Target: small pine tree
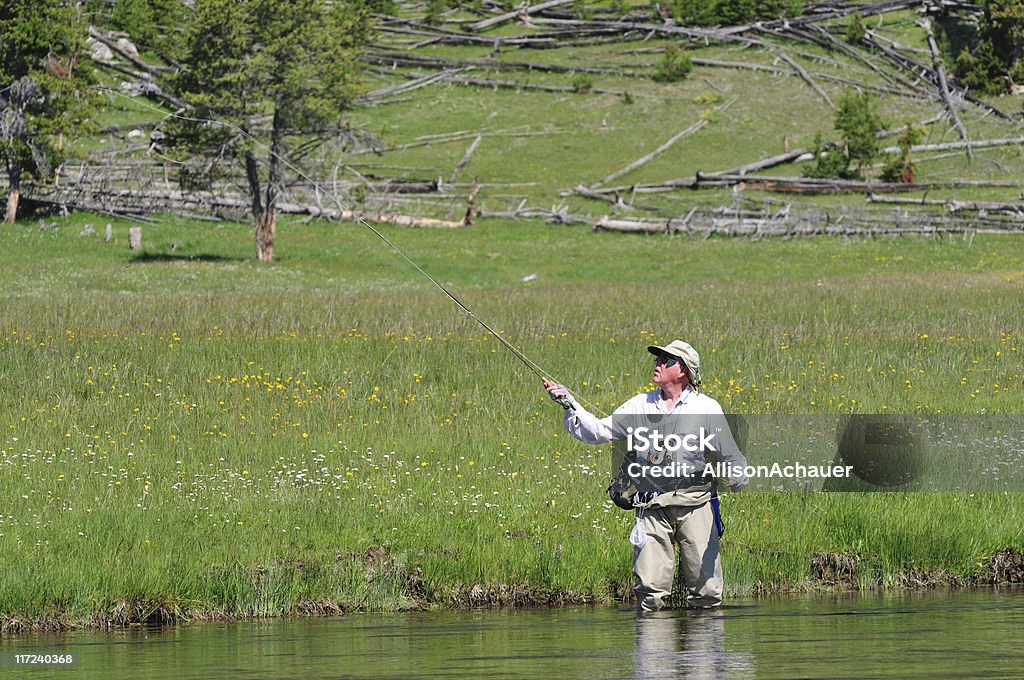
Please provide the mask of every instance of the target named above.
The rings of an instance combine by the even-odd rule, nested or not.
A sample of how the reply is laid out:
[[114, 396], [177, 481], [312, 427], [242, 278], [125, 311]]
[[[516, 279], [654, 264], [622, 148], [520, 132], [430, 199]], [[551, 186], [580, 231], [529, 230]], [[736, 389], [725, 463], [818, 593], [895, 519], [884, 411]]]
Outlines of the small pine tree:
[[442, 23], [442, 15], [449, 9], [447, 0], [426, 0], [426, 11], [424, 21], [428, 24], [437, 25]]
[[912, 183], [916, 177], [916, 169], [911, 150], [913, 146], [919, 143], [923, 135], [922, 131], [908, 123], [897, 139], [900, 149], [899, 153], [891, 155], [885, 164], [881, 176], [882, 181], [897, 183]]
[[856, 177], [856, 173], [850, 170], [850, 159], [842, 147], [834, 144], [825, 144], [820, 130], [815, 137], [813, 145], [816, 162], [813, 167], [805, 168], [802, 173], [804, 177], [813, 178], [827, 178], [852, 179]]
[[680, 24], [703, 26], [714, 24], [713, 8], [710, 3], [702, 0], [671, 0], [669, 7], [672, 15]]
[[847, 42], [854, 45], [859, 44], [866, 34], [866, 30], [859, 13], [854, 12], [850, 20], [846, 26], [844, 37]]
[[883, 127], [881, 119], [875, 111], [872, 99], [868, 94], [847, 90], [840, 98], [834, 121], [835, 128], [842, 133], [841, 145], [824, 145], [820, 131], [815, 139], [816, 166], [803, 170], [806, 177], [852, 179], [861, 177], [863, 168], [871, 164], [878, 155], [879, 151], [878, 133]]
[[593, 76], [588, 73], [578, 73], [573, 76], [572, 81], [572, 87], [574, 92], [583, 94], [591, 92], [594, 86]]
[[803, 0], [671, 0], [669, 4], [673, 17], [683, 24], [705, 26], [743, 24], [758, 20], [773, 20], [788, 16], [802, 15], [804, 4]]
[[843, 133], [843, 143], [851, 164], [856, 167], [858, 174], [875, 160], [879, 152], [879, 144], [877, 134], [883, 127], [881, 119], [875, 111], [872, 99], [868, 93], [846, 90], [840, 99], [834, 122], [836, 129]]
[[692, 69], [692, 62], [689, 56], [679, 47], [675, 45], [670, 45], [666, 48], [662, 61], [658, 63], [652, 78], [655, 82], [669, 83], [681, 81], [687, 77]]

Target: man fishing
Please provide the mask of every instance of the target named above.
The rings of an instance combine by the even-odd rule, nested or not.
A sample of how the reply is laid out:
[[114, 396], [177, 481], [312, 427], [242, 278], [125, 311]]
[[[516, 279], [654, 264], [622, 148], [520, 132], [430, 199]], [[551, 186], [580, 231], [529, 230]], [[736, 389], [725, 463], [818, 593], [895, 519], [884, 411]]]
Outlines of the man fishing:
[[[653, 381], [659, 388], [630, 398], [609, 417], [599, 418], [582, 407], [563, 386], [546, 379], [544, 385], [550, 396], [565, 407], [564, 422], [569, 434], [587, 444], [596, 445], [612, 441], [628, 444], [623, 467], [634, 487], [625, 495], [613, 487], [608, 489], [617, 505], [634, 508], [638, 519], [630, 539], [634, 546], [634, 570], [639, 610], [658, 611], [671, 593], [675, 566], [674, 544], [680, 544], [680, 561], [687, 588], [687, 606], [697, 608], [714, 607], [722, 604], [723, 580], [718, 540], [723, 530], [719, 513], [714, 467], [706, 461], [706, 455], [741, 471], [747, 464], [735, 441], [718, 402], [700, 392], [699, 354], [688, 343], [676, 339], [664, 347], [653, 345], [646, 348], [654, 356]], [[727, 480], [731, 490], [739, 491], [749, 480], [744, 476]]]

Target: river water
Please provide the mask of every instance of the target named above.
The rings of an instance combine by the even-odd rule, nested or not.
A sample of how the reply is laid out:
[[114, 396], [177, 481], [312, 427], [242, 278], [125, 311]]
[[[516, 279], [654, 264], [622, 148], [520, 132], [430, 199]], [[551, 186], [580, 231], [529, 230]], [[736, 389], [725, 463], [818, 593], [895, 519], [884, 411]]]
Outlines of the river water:
[[[598, 607], [508, 611], [430, 612], [379, 615], [367, 614], [324, 619], [186, 625], [163, 629], [135, 629], [105, 633], [82, 630], [56, 636], [22, 636], [2, 640], [0, 675], [31, 678], [130, 678], [137, 680], [180, 678], [542, 678], [552, 680], [622, 678], [1024, 678], [1024, 591], [1019, 590], [851, 595], [735, 600], [718, 611], [673, 611], [641, 616], [629, 609]], [[71, 667], [15, 665], [13, 654], [72, 655]]]

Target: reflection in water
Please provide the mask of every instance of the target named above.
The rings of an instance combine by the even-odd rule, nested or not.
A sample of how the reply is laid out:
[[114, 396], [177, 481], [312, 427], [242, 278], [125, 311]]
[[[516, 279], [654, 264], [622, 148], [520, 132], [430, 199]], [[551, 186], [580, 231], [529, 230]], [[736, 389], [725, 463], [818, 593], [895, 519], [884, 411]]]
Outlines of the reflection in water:
[[755, 666], [751, 652], [742, 650], [726, 653], [725, 615], [722, 609], [706, 610], [663, 611], [638, 615], [636, 622], [635, 677], [639, 680], [666, 678], [692, 678], [700, 680], [753, 677]]

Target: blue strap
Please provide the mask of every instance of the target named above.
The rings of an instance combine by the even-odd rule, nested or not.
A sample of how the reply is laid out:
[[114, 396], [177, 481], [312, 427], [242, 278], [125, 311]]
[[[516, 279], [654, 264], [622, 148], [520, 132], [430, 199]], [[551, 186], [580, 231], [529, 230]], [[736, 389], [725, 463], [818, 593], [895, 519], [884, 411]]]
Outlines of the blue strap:
[[717, 529], [719, 538], [724, 534], [725, 527], [721, 515], [719, 499], [716, 492], [712, 492], [711, 503], [715, 525]]

